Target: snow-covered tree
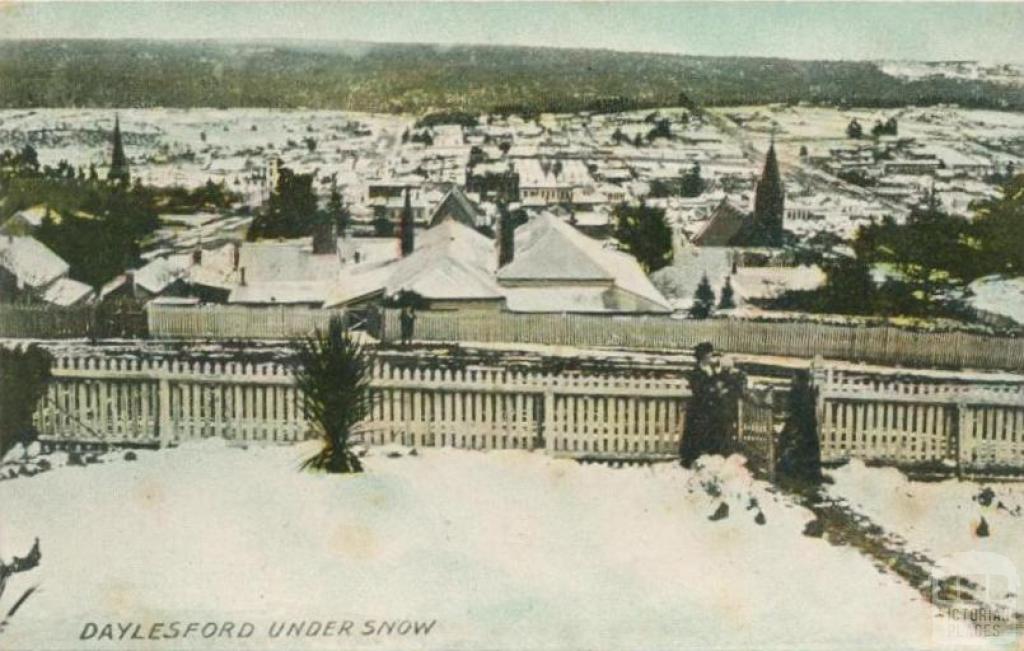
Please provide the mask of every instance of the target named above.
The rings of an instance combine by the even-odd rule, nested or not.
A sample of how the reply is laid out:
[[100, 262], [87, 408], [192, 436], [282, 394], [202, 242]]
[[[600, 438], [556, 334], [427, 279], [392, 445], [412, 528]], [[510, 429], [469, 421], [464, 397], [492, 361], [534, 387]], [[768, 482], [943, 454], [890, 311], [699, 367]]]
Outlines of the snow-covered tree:
[[710, 317], [714, 309], [716, 297], [706, 274], [704, 274], [695, 291], [693, 303], [690, 309], [689, 313], [692, 318], [698, 319], [702, 319]]
[[720, 310], [732, 309], [736, 307], [733, 288], [731, 284], [731, 278], [727, 276], [725, 283], [722, 287], [717, 307]]

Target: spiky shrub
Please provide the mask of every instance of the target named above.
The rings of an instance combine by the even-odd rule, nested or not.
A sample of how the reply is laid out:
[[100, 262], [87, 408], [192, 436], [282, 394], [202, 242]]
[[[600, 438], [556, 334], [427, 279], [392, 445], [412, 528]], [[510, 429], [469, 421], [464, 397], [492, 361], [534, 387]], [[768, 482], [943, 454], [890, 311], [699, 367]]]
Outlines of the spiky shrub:
[[296, 384], [304, 397], [304, 413], [323, 440], [323, 449], [303, 463], [303, 468], [322, 470], [333, 473], [362, 472], [362, 464], [349, 447], [354, 428], [370, 414], [372, 404], [370, 386], [372, 375], [373, 356], [352, 335], [344, 326], [341, 318], [331, 318], [326, 332], [318, 329], [303, 341], [295, 361]]

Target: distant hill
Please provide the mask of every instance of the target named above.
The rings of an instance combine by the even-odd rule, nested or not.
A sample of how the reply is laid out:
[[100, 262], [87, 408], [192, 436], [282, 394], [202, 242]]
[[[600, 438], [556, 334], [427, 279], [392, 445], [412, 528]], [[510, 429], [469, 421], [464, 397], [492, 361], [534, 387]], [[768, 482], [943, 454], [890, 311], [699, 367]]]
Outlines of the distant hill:
[[703, 57], [571, 49], [481, 46], [446, 46], [351, 43], [259, 43], [66, 40], [0, 42], [0, 107], [223, 107], [324, 108], [382, 112], [466, 111], [470, 112], [612, 110], [686, 104], [723, 105], [804, 101], [859, 106], [950, 103], [983, 108], [1024, 109], [1024, 90], [981, 81], [941, 78], [905, 79], [889, 76], [871, 62], [817, 62], [762, 58]]

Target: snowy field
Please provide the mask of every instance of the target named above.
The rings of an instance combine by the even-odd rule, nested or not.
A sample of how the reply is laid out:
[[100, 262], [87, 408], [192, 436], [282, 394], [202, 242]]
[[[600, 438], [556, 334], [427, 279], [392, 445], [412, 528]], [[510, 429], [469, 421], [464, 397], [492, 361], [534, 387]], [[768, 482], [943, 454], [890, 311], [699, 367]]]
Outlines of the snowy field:
[[[34, 571], [13, 575], [2, 608], [32, 585], [40, 586], [10, 621], [0, 640], [2, 649], [75, 648], [87, 624], [141, 623], [144, 637], [153, 623], [188, 622], [251, 622], [254, 632], [248, 639], [204, 639], [194, 631], [188, 639], [131, 642], [130, 648], [636, 648], [934, 648], [944, 641], [935, 637], [935, 609], [891, 574], [882, 574], [852, 549], [801, 535], [812, 514], [750, 479], [739, 458], [713, 458], [697, 473], [671, 465], [614, 469], [521, 452], [484, 453], [436, 449], [392, 458], [378, 449], [365, 459], [369, 471], [359, 476], [312, 475], [296, 469], [309, 446], [240, 449], [212, 440], [167, 451], [139, 453], [139, 460], [61, 467], [35, 476], [0, 482], [0, 557], [24, 554], [36, 535], [41, 539], [42, 563]], [[333, 637], [270, 638], [274, 622], [314, 621], [353, 622], [346, 640]], [[428, 634], [377, 634], [381, 620], [436, 621]], [[715, 522], [708, 519], [725, 499], [731, 515]], [[129, 648], [122, 643], [92, 640], [88, 648]], [[767, 520], [761, 526], [754, 520], [759, 507]]]
[[911, 481], [896, 468], [869, 468], [859, 461], [854, 461], [829, 473], [836, 482], [828, 491], [833, 495], [845, 498], [852, 506], [885, 529], [905, 539], [909, 548], [926, 554], [935, 561], [940, 571], [961, 576], [999, 576], [1001, 585], [1005, 577], [1006, 588], [991, 597], [1024, 611], [1020, 585], [1024, 560], [1024, 488], [1020, 483], [981, 483], [951, 479], [939, 482]]

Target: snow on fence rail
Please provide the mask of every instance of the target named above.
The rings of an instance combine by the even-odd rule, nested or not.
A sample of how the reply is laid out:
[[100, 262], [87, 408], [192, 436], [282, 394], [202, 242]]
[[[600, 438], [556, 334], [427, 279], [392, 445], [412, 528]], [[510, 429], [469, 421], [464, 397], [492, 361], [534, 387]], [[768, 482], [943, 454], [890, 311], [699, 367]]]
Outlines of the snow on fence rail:
[[[446, 369], [404, 368], [378, 363], [374, 369], [372, 417], [362, 426], [362, 440], [368, 444], [399, 443], [420, 446], [443, 446], [474, 449], [539, 448], [561, 455], [627, 457], [669, 457], [677, 452], [688, 394], [685, 380], [637, 378], [611, 374], [596, 376], [559, 375], [486, 368]], [[159, 362], [102, 358], [58, 358], [53, 369], [53, 380], [34, 418], [42, 441], [54, 443], [162, 445], [212, 436], [239, 441], [299, 441], [311, 435], [302, 410], [302, 399], [287, 368], [277, 364]]]
[[[415, 324], [415, 339], [432, 341], [500, 342], [650, 349], [690, 348], [703, 341], [709, 341], [721, 352], [802, 357], [821, 356], [827, 358], [883, 364], [923, 367], [1024, 370], [1024, 339], [989, 336], [960, 332], [917, 332], [889, 326], [864, 326], [795, 322], [772, 322], [731, 319], [685, 320], [659, 316], [610, 316], [571, 314], [537, 314], [445, 312], [418, 312]], [[397, 311], [388, 310], [385, 316], [382, 340], [398, 340], [400, 330]]]
[[817, 394], [817, 412], [823, 462], [838, 462], [852, 457], [905, 465], [943, 464], [953, 466], [963, 473], [1024, 469], [1024, 382], [992, 382], [953, 377], [947, 378], [926, 377], [902, 371], [866, 373], [827, 367], [813, 370], [813, 379]]
[[325, 310], [294, 306], [285, 306], [260, 308], [230, 305], [173, 306], [151, 303], [147, 305], [148, 330], [152, 337], [181, 338], [293, 339], [307, 336], [316, 328], [326, 329], [331, 316], [345, 317], [345, 310]]

